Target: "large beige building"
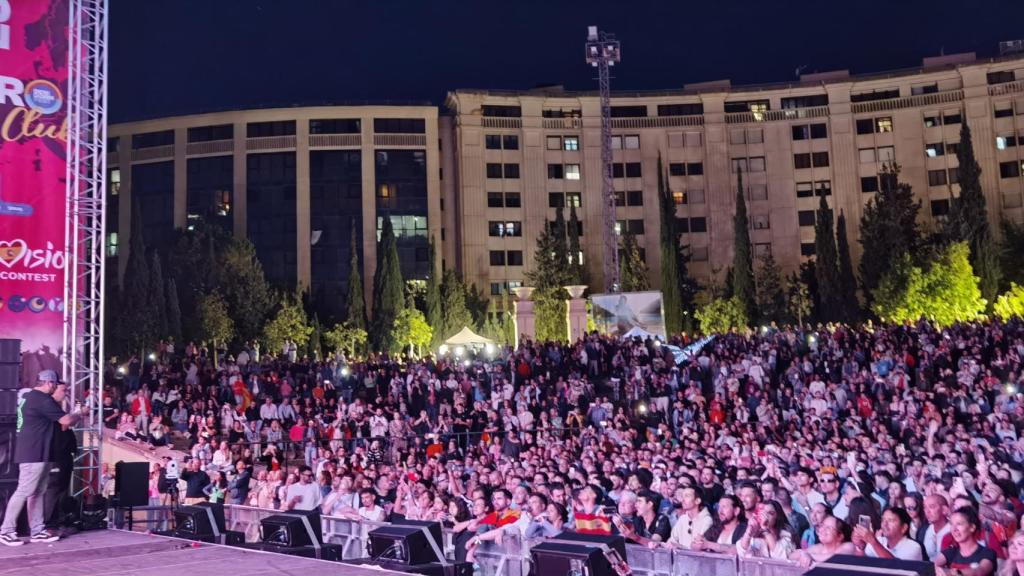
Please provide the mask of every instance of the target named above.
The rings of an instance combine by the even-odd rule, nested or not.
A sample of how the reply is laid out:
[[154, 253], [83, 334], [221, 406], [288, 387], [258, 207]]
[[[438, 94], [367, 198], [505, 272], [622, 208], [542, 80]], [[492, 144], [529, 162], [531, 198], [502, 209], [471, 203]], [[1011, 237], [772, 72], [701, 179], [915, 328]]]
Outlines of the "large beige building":
[[[550, 88], [518, 92], [455, 90], [448, 95], [446, 115], [433, 106], [334, 106], [244, 110], [157, 119], [111, 126], [108, 254], [124, 269], [133, 200], [138, 202], [147, 246], [169, 248], [175, 230], [205, 221], [252, 240], [269, 278], [279, 285], [307, 287], [329, 315], [340, 314], [349, 271], [349, 244], [354, 225], [366, 293], [371, 290], [378, 230], [387, 216], [398, 232], [403, 273], [409, 278], [427, 277], [428, 237], [439, 244], [438, 267], [454, 268], [489, 295], [523, 284], [538, 236], [560, 206], [575, 207], [581, 222], [584, 258], [595, 292], [603, 288], [599, 100], [596, 94]], [[691, 272], [706, 284], [731, 264], [737, 169], [742, 167], [755, 254], [770, 251], [785, 269], [792, 270], [813, 253], [813, 221], [820, 194], [847, 217], [850, 246], [859, 259], [858, 224], [864, 206], [878, 186], [877, 174], [884, 162], [895, 161], [923, 203], [922, 226], [933, 228], [949, 209], [950, 194], [957, 194], [955, 153], [962, 121], [970, 123], [992, 221], [1024, 221], [1024, 186], [1020, 145], [1024, 143], [1024, 57], [978, 61], [970, 54], [927, 59], [919, 69], [864, 76], [838, 72], [801, 76], [799, 83], [732, 88], [728, 81], [706, 83], [672, 91], [612, 94], [612, 124], [618, 225], [637, 233], [655, 286], [659, 285], [657, 162], [661, 156], [691, 255]]]
[[[934, 227], [948, 210], [950, 195], [958, 193], [956, 151], [962, 121], [969, 121], [993, 225], [1004, 219], [1023, 221], [1020, 141], [1024, 124], [1024, 57], [979, 61], [969, 54], [926, 59], [920, 69], [855, 77], [844, 71], [802, 76], [797, 83], [732, 87], [726, 80], [659, 92], [612, 93], [614, 186], [618, 196], [617, 221], [637, 234], [656, 287], [659, 283], [657, 161], [661, 155], [692, 256], [691, 272], [705, 283], [729, 268], [732, 256], [737, 169], [742, 168], [755, 255], [770, 251], [783, 268], [792, 270], [813, 253], [813, 224], [820, 193], [847, 218], [847, 232], [855, 260], [860, 257], [857, 227], [865, 205], [879, 185], [877, 175], [884, 162], [895, 161], [922, 202], [921, 221], [924, 228]], [[491, 294], [522, 283], [531, 262], [536, 238], [559, 205], [575, 205], [582, 221], [585, 262], [594, 288], [602, 289], [602, 224], [599, 98], [595, 92], [579, 93], [550, 88], [525, 91], [456, 90], [449, 94], [447, 105], [455, 117], [450, 135], [442, 128], [442, 140], [453, 139], [455, 176], [443, 186], [451, 213], [447, 242], [454, 242], [455, 261], [468, 281], [490, 288]]]

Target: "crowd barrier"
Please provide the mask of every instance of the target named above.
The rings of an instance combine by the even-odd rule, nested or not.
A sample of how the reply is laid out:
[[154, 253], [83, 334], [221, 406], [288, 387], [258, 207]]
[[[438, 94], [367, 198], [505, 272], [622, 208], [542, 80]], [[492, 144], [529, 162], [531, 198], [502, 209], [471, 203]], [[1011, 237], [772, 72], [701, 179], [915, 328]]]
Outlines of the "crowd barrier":
[[[685, 550], [655, 549], [629, 544], [626, 548], [627, 562], [636, 576], [798, 576], [806, 570], [792, 562], [760, 558], [738, 558], [734, 556]], [[480, 568], [479, 576], [528, 576], [531, 568], [530, 546], [535, 542], [522, 540], [516, 532], [511, 532], [500, 542], [481, 542], [475, 553], [475, 559]], [[344, 560], [364, 558], [369, 555], [369, 532], [388, 523], [357, 521], [338, 517], [322, 516], [323, 541], [342, 546]], [[236, 505], [225, 505], [226, 529], [244, 533], [246, 542], [260, 541], [260, 520], [280, 512], [275, 510]], [[157, 511], [167, 511], [167, 507], [144, 507], [136, 510], [137, 517], [133, 529], [143, 531], [154, 527], [149, 525], [155, 518], [139, 518], [142, 514], [158, 516]], [[445, 529], [443, 547], [448, 560], [455, 560], [454, 533]]]

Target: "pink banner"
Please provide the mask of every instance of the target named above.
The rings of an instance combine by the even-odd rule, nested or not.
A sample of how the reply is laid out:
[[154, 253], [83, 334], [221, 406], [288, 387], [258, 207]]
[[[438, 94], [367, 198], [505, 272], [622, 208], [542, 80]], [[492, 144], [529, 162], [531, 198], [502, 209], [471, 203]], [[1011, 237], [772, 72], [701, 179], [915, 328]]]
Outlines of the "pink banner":
[[37, 371], [46, 368], [60, 369], [60, 354], [63, 344], [64, 285], [66, 261], [65, 246], [67, 143], [67, 113], [69, 38], [69, 0], [0, 0], [0, 338], [22, 339], [23, 364], [22, 381], [30, 383]]

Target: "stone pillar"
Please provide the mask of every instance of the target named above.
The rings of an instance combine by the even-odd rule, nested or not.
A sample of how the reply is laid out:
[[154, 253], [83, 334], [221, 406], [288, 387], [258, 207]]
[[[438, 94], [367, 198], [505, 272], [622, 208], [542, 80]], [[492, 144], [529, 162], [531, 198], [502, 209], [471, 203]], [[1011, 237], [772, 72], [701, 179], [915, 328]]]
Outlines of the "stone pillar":
[[515, 313], [514, 317], [515, 335], [516, 341], [514, 344], [517, 349], [519, 341], [524, 336], [532, 340], [536, 337], [535, 319], [534, 310], [534, 302], [530, 299], [534, 290], [534, 287], [520, 287], [512, 289], [516, 297], [514, 304], [514, 309]]
[[586, 285], [574, 285], [563, 287], [570, 294], [570, 299], [567, 303], [567, 314], [568, 342], [571, 344], [582, 338], [586, 333], [587, 323], [586, 300], [581, 298], [587, 287]]

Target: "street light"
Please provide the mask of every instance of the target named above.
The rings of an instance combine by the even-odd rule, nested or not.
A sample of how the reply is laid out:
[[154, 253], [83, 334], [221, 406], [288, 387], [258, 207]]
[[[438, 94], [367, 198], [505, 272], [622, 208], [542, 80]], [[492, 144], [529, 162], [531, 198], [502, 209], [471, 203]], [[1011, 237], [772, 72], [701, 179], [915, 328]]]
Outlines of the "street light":
[[154, 353], [150, 353], [148, 357], [150, 361], [156, 361], [157, 357], [158, 356]]

